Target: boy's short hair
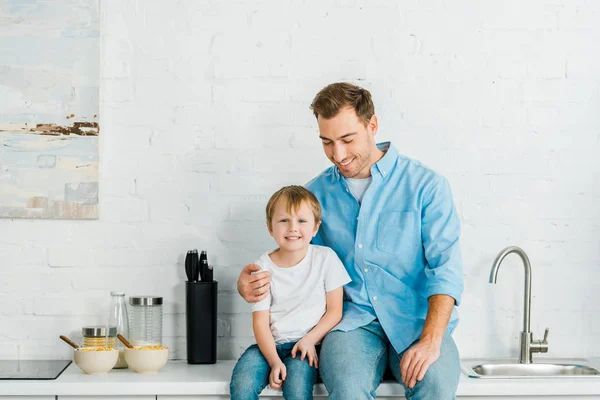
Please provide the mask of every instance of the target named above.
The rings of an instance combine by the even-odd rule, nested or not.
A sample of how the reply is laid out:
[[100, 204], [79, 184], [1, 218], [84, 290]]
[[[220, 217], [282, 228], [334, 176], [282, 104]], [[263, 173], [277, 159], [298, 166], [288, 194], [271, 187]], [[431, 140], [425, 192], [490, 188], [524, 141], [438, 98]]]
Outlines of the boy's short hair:
[[298, 209], [303, 202], [307, 202], [313, 212], [316, 224], [321, 221], [321, 207], [319, 202], [312, 192], [301, 186], [295, 185], [283, 187], [272, 195], [267, 204], [266, 209], [267, 224], [271, 229], [271, 222], [277, 203], [281, 200], [286, 202], [286, 210], [289, 214], [294, 210]]
[[353, 84], [344, 82], [330, 84], [322, 89], [315, 97], [310, 107], [317, 119], [320, 116], [325, 119], [330, 119], [334, 117], [343, 109], [347, 107], [353, 108], [357, 116], [363, 123], [366, 126], [375, 112], [374, 105], [369, 91]]

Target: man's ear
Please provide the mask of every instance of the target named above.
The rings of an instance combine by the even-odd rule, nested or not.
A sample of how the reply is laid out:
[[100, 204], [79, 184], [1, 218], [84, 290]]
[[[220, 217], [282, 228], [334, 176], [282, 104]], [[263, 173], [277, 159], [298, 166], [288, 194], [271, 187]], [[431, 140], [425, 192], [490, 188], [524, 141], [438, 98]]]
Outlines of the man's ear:
[[369, 121], [367, 125], [369, 132], [373, 134], [374, 135], [377, 133], [378, 129], [378, 119], [376, 115], [374, 114], [373, 114]]

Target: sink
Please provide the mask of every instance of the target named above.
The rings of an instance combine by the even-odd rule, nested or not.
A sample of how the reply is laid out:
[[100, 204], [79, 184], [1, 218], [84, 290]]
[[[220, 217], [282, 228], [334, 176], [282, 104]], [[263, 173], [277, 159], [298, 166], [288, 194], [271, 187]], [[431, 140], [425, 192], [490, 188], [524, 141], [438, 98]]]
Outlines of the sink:
[[461, 369], [464, 374], [471, 378], [499, 379], [565, 377], [565, 378], [584, 377], [600, 377], [600, 365], [596, 362], [585, 359], [536, 359], [532, 364], [521, 364], [515, 359], [465, 359], [461, 361]]

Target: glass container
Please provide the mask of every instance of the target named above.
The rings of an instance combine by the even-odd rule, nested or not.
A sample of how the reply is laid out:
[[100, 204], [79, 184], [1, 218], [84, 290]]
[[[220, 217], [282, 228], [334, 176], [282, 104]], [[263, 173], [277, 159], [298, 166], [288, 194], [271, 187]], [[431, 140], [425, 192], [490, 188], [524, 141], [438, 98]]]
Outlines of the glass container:
[[83, 343], [83, 347], [109, 347], [116, 348], [116, 341], [117, 327], [111, 325], [107, 331], [107, 326], [84, 326], [82, 329]]
[[[115, 326], [118, 334], [120, 334], [127, 339], [129, 338], [129, 323], [127, 309], [125, 302], [125, 293], [113, 291], [110, 294], [109, 314], [108, 323], [109, 326]], [[119, 349], [119, 358], [115, 368], [127, 368], [127, 364], [124, 358], [124, 351], [125, 347], [121, 341], [117, 339], [116, 344], [117, 349]]]
[[163, 297], [141, 296], [130, 296], [129, 301], [130, 331], [130, 343], [135, 346], [139, 346], [162, 345], [162, 322], [163, 314], [162, 309], [163, 301]]

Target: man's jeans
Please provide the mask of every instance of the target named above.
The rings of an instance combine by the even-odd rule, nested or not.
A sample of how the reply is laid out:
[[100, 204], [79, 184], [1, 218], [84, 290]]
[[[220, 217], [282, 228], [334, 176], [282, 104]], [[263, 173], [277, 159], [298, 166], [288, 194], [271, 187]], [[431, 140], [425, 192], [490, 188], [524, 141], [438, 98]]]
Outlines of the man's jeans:
[[[261, 392], [269, 383], [270, 366], [255, 343], [248, 348], [240, 358], [234, 368], [230, 385], [230, 394], [232, 400], [258, 399]], [[276, 346], [277, 352], [286, 367], [287, 376], [282, 387], [284, 398], [288, 400], [299, 399], [313, 399], [313, 388], [317, 378], [317, 369], [309, 365], [307, 356], [302, 362], [297, 352], [296, 358], [292, 358], [291, 351], [296, 342], [284, 343]]]
[[[329, 332], [323, 341], [319, 361], [319, 367], [321, 376], [328, 391], [330, 400], [359, 400], [374, 399], [376, 395], [376, 390], [380, 383], [388, 363], [391, 371], [398, 382], [402, 383], [399, 364], [403, 354], [397, 354], [389, 342], [381, 326], [378, 321], [374, 321], [368, 325], [348, 332], [337, 331]], [[417, 383], [415, 387], [411, 389], [405, 387], [405, 395], [407, 399], [416, 400], [449, 400], [454, 399], [460, 375], [460, 362], [457, 348], [451, 336], [446, 332], [443, 338], [439, 359], [429, 367], [423, 380]]]

